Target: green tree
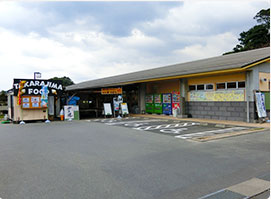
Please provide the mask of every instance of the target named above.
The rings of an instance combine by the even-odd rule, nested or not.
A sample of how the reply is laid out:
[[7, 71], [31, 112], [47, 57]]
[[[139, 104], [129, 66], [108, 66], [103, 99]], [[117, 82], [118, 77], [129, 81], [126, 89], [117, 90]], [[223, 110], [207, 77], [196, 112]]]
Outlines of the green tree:
[[237, 44], [233, 49], [233, 51], [225, 53], [223, 55], [238, 52], [255, 49], [270, 46], [270, 8], [268, 9], [263, 9], [257, 13], [255, 17], [254, 18], [259, 24], [260, 25], [256, 25], [248, 30], [249, 31], [243, 31], [238, 39], [240, 42], [240, 44]]
[[3, 89], [0, 93], [0, 104], [7, 104], [7, 95], [5, 91]]
[[71, 85], [75, 84], [74, 83], [69, 77], [63, 76], [65, 77], [56, 77], [48, 79], [50, 80], [58, 80], [62, 81], [62, 85], [65, 87]]

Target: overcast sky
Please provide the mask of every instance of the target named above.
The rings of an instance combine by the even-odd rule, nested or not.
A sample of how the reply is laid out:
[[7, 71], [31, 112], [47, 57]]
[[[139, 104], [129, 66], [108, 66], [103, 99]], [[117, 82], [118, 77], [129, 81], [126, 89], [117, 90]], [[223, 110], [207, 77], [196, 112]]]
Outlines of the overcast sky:
[[68, 76], [76, 83], [83, 81], [157, 67], [221, 55], [225, 52], [230, 51], [238, 42], [239, 34], [255, 25], [257, 21], [253, 19], [257, 12], [270, 6], [268, 1], [207, 1], [164, 2], [27, 2], [5, 1], [0, 3], [0, 90], [6, 90], [12, 87], [13, 78], [33, 78], [33, 72], [41, 72], [43, 79], [54, 77]]

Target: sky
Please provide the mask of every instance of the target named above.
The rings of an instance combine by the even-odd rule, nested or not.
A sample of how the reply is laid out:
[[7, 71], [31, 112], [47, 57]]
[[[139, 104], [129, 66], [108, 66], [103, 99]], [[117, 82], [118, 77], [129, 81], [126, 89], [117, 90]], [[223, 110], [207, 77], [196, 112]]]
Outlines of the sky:
[[65, 76], [69, 77], [76, 83], [89, 80], [169, 65], [218, 56], [233, 49], [238, 42], [239, 33], [246, 31], [258, 23], [253, 18], [259, 10], [271, 7], [268, 1], [254, 0], [243, 1], [239, 0], [225, 1], [202, 0], [200, 1], [182, 1], [168, 2], [164, 1], [152, 2], [101, 2], [41, 1], [0, 1], [0, 91], [12, 88], [13, 78], [25, 78], [32, 79], [35, 71], [42, 73], [42, 79]]

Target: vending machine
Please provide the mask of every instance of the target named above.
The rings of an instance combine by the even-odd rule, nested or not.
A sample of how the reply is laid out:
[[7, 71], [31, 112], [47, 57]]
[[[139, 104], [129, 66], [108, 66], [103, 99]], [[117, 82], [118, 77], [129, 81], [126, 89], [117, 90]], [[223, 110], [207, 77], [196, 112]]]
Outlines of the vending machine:
[[146, 96], [146, 103], [145, 101], [146, 107], [146, 113], [153, 113], [154, 109], [154, 100], [153, 95], [149, 95], [151, 94], [147, 95]]
[[180, 111], [180, 92], [174, 92], [176, 91], [172, 92], [172, 109], [176, 109]]
[[172, 94], [170, 93], [166, 93], [168, 94], [162, 94], [162, 99], [163, 99], [162, 103], [164, 104], [162, 104], [163, 110], [163, 114], [170, 115], [172, 115]]
[[162, 95], [160, 94], [154, 94], [154, 113], [162, 114], [163, 113], [162, 102]]

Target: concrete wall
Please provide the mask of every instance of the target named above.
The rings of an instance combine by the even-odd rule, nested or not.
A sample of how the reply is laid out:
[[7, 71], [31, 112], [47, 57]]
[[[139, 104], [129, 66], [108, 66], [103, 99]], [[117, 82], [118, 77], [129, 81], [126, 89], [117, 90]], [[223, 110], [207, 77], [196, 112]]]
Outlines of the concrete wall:
[[267, 62], [260, 64], [251, 68], [251, 71], [248, 71], [246, 77], [246, 92], [249, 98], [249, 101], [254, 101], [253, 90], [257, 90], [261, 89], [259, 87], [260, 83], [259, 74], [260, 72], [265, 73], [270, 73], [270, 62]]
[[[247, 120], [247, 103], [245, 102], [186, 102], [186, 113], [189, 117], [196, 118], [214, 119], [219, 120], [227, 120], [242, 121], [246, 122]], [[250, 122], [253, 122], [255, 118], [255, 111], [254, 102], [250, 102], [249, 104], [250, 114]]]

